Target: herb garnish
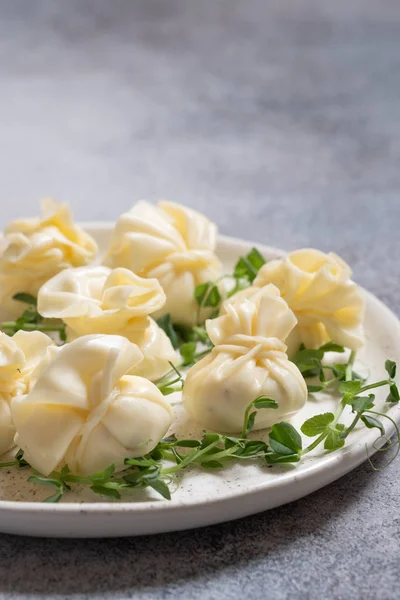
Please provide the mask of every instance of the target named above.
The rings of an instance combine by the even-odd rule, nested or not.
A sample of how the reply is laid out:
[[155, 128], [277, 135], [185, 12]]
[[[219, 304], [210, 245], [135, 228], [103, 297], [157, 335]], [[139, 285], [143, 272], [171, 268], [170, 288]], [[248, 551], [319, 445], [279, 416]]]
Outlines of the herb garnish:
[[[400, 431], [394, 420], [386, 414], [373, 410], [375, 396], [367, 391], [387, 385], [390, 391], [386, 401], [393, 404], [399, 402], [399, 393], [394, 378], [396, 374], [396, 364], [388, 359], [384, 364], [389, 378], [365, 385], [362, 379], [353, 379], [354, 352], [345, 367], [345, 379], [336, 378], [342, 398], [335, 413], [327, 412], [313, 416], [305, 421], [300, 429], [304, 436], [317, 439], [304, 448], [301, 436], [295, 427], [284, 421], [273, 425], [267, 443], [263, 440], [247, 439], [253, 427], [258, 409], [275, 409], [279, 406], [275, 400], [262, 396], [253, 401], [246, 409], [241, 436], [237, 437], [205, 431], [201, 439], [178, 439], [174, 436], [161, 440], [152, 452], [143, 457], [125, 459], [126, 471], [116, 474], [113, 464], [101, 472], [88, 476], [72, 475], [67, 465], [46, 477], [36, 472], [28, 481], [51, 488], [55, 491], [45, 502], [59, 502], [64, 493], [70, 491], [72, 484], [88, 486], [95, 493], [119, 499], [122, 491], [131, 488], [151, 488], [166, 499], [170, 499], [171, 476], [192, 466], [202, 469], [222, 469], [228, 461], [255, 460], [272, 464], [296, 463], [322, 443], [325, 450], [333, 451], [342, 447], [351, 431], [361, 422], [368, 428], [377, 428], [381, 434], [376, 443], [384, 439], [386, 443], [383, 448], [373, 447], [379, 451], [385, 451], [396, 445], [396, 452], [388, 464], [396, 457], [400, 449]], [[387, 418], [395, 427], [395, 443], [385, 438], [385, 430], [381, 418]], [[20, 450], [14, 460], [0, 464], [0, 467], [28, 466]], [[343, 412], [348, 405], [355, 416], [348, 427], [339, 422]], [[179, 371], [173, 369], [177, 374], [176, 382], [165, 383], [166, 390], [180, 381]], [[313, 362], [313, 368], [318, 370], [317, 366]], [[376, 469], [368, 456], [372, 467]]]
[[[196, 286], [194, 295], [198, 306], [197, 317], [197, 322], [201, 323], [201, 311], [205, 308], [209, 307], [214, 309], [210, 316], [212, 318], [218, 315], [222, 303], [228, 298], [232, 296], [241, 290], [251, 286], [261, 267], [266, 263], [265, 259], [255, 247], [247, 255], [240, 257], [236, 264], [232, 274], [224, 275], [216, 280], [202, 283]], [[230, 279], [233, 284], [231, 288], [228, 292], [222, 292], [218, 285], [224, 279]]]
[[37, 310], [37, 299], [33, 296], [25, 292], [21, 292], [14, 295], [12, 299], [28, 305], [21, 315], [14, 321], [7, 321], [0, 323], [0, 329], [9, 335], [14, 335], [18, 330], [29, 331], [54, 332], [58, 332], [61, 342], [66, 342], [66, 336], [65, 325], [54, 319], [44, 319]]
[[164, 395], [169, 395], [175, 392], [183, 390], [183, 379], [182, 375], [176, 366], [174, 366], [172, 362], [168, 361], [172, 369], [165, 374], [165, 375], [156, 381], [154, 383], [162, 393]]
[[[182, 357], [182, 366], [187, 367], [192, 365], [212, 351], [213, 345], [207, 334], [204, 324], [201, 324], [201, 313], [204, 308], [214, 308], [209, 317], [214, 318], [218, 316], [222, 302], [237, 292], [250, 286], [254, 280], [259, 270], [266, 262], [264, 258], [257, 249], [253, 248], [250, 253], [242, 257], [237, 262], [233, 274], [220, 276], [217, 280], [201, 283], [196, 286], [194, 294], [197, 305], [197, 325], [191, 327], [172, 322], [170, 314], [166, 314], [157, 320], [157, 324], [161, 327], [169, 338], [174, 348], [179, 350]], [[229, 292], [223, 292], [218, 285], [223, 279], [229, 279], [234, 283]]]
[[162, 328], [169, 338], [174, 348], [179, 349], [182, 359], [181, 367], [187, 367], [192, 365], [210, 352], [213, 347], [213, 345], [207, 333], [204, 325], [198, 325], [191, 327], [180, 325], [173, 325], [169, 313], [157, 320], [157, 324]]

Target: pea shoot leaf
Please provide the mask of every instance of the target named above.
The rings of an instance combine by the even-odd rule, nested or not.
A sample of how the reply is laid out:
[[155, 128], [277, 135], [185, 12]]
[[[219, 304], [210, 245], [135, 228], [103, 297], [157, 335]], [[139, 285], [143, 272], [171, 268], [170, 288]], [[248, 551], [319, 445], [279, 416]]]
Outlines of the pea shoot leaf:
[[329, 426], [334, 419], [333, 413], [327, 412], [312, 417], [305, 421], [301, 427], [301, 430], [303, 434], [309, 437], [314, 437], [319, 435], [323, 433], [328, 430]]
[[246, 427], [243, 429], [242, 436], [244, 438], [246, 438], [249, 433], [250, 433], [254, 426], [255, 420], [257, 413], [256, 411], [252, 411], [248, 416]]
[[274, 453], [268, 453], [270, 454], [266, 454], [266, 461], [269, 465], [270, 464], [293, 463], [298, 462], [301, 460], [299, 454], [286, 454], [286, 455]]
[[338, 344], [336, 344], [330, 341], [319, 348], [319, 350], [325, 352], [323, 353], [331, 352], [340, 353], [344, 353], [346, 349], [342, 346]]
[[201, 307], [218, 307], [221, 301], [221, 295], [217, 286], [214, 282], [206, 282], [197, 285], [194, 293], [197, 304]]
[[302, 448], [302, 442], [300, 434], [297, 431], [292, 425], [286, 422], [280, 422], [280, 423], [273, 425], [271, 432], [269, 435], [269, 444], [271, 448], [276, 454], [283, 455], [287, 455], [298, 454]]
[[398, 388], [396, 384], [392, 383], [389, 388], [390, 391], [386, 401], [392, 403], [398, 403], [400, 400], [400, 396]]
[[183, 366], [191, 365], [195, 362], [195, 358], [197, 349], [197, 345], [196, 342], [186, 342], [180, 346], [179, 350], [183, 360]]
[[156, 479], [152, 480], [149, 480], [149, 481], [148, 485], [161, 495], [164, 499], [171, 500], [171, 494], [169, 489], [166, 483], [160, 479]]
[[335, 450], [340, 448], [344, 446], [345, 440], [340, 437], [344, 429], [344, 425], [338, 423], [334, 428], [330, 428], [327, 437], [325, 438], [324, 447], [327, 450]]
[[25, 304], [27, 304], [27, 307], [23, 312], [15, 321], [5, 321], [0, 324], [0, 329], [4, 331], [9, 335], [13, 335], [20, 330], [29, 331], [58, 332], [61, 341], [65, 343], [66, 337], [65, 324], [61, 323], [57, 320], [53, 319], [45, 320], [39, 313], [37, 309], [37, 301], [35, 297], [24, 292], [14, 294], [13, 299]]
[[339, 389], [340, 393], [344, 394], [348, 394], [353, 395], [358, 393], [362, 386], [361, 382], [358, 380], [355, 381], [341, 381], [339, 384]]
[[167, 314], [158, 319], [157, 323], [166, 334], [169, 338], [174, 348], [175, 349], [179, 348], [180, 344], [177, 334], [172, 323], [170, 314], [168, 312]]
[[37, 299], [33, 296], [30, 294], [24, 292], [20, 292], [15, 294], [11, 297], [15, 300], [26, 304], [31, 305], [35, 307], [37, 306]]
[[253, 248], [250, 253], [245, 256], [241, 257], [236, 264], [234, 271], [234, 277], [237, 279], [248, 279], [251, 284], [256, 277], [261, 267], [266, 263], [265, 259], [256, 248]]
[[253, 404], [254, 408], [258, 409], [269, 408], [275, 409], [279, 406], [277, 402], [274, 400], [265, 396], [261, 396], [255, 400], [252, 404]]
[[322, 385], [317, 385], [307, 384], [307, 388], [309, 393], [316, 393], [324, 390], [326, 386]]
[[374, 402], [375, 396], [371, 394], [367, 396], [356, 396], [352, 397], [345, 402], [352, 407], [352, 412], [362, 413], [364, 410], [371, 409], [374, 405], [373, 400]]
[[110, 497], [115, 499], [119, 499], [122, 497], [121, 496], [118, 490], [114, 488], [110, 488], [103, 485], [99, 484], [95, 484], [90, 487], [90, 488], [94, 493]]
[[377, 418], [371, 415], [369, 415], [363, 414], [365, 415], [361, 415], [361, 419], [364, 424], [365, 424], [367, 428], [371, 429], [372, 428], [378, 428], [383, 436], [385, 434], [385, 430], [383, 425], [381, 421]]
[[205, 461], [201, 463], [200, 464], [202, 468], [207, 469], [219, 469], [224, 467], [223, 463], [219, 462], [221, 461], [212, 460], [208, 460], [210, 461]]
[[385, 363], [385, 368], [390, 378], [393, 379], [395, 378], [396, 374], [397, 365], [396, 364], [394, 361], [388, 359]]

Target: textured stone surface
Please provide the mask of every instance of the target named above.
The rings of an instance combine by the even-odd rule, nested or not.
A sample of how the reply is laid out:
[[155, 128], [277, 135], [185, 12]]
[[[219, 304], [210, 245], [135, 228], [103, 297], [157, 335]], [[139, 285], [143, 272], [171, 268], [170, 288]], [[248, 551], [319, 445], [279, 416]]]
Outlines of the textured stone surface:
[[[48, 193], [69, 201], [78, 219], [113, 219], [139, 197], [167, 197], [203, 210], [218, 223], [222, 232], [289, 249], [306, 245], [337, 251], [353, 265], [356, 278], [399, 313], [400, 131], [400, 3], [396, 0], [340, 0], [335, 2], [304, 0], [92, 0], [46, 1], [0, 0], [0, 90], [1, 221], [36, 212], [38, 197]], [[70, 597], [209, 599], [311, 599], [315, 598], [388, 600], [398, 598], [398, 560], [400, 541], [400, 460], [384, 472], [372, 472], [368, 464], [309, 497], [261, 515], [197, 531], [135, 539], [87, 541], [39, 540], [0, 535], [0, 598]]]

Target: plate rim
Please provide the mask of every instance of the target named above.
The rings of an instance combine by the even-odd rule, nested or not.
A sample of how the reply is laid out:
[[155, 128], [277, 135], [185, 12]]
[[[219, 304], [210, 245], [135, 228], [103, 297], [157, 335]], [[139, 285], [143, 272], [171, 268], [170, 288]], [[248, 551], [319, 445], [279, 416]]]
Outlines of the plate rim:
[[[244, 500], [250, 496], [258, 496], [272, 492], [279, 488], [292, 488], [295, 483], [307, 484], [307, 482], [315, 480], [316, 486], [310, 486], [310, 492], [291, 495], [286, 502], [290, 502], [326, 486], [357, 467], [367, 460], [367, 448], [371, 456], [377, 451], [373, 446], [377, 439], [375, 430], [369, 430], [361, 440], [337, 452], [318, 457], [309, 457], [310, 465], [296, 476], [294, 467], [289, 472], [283, 473], [274, 481], [260, 483], [251, 488], [223, 494], [217, 498], [197, 500], [193, 497], [181, 504], [172, 504], [163, 500], [110, 502], [88, 502], [84, 501], [55, 504], [48, 504], [41, 502], [6, 500], [0, 500], [0, 513], [43, 513], [49, 515], [61, 514], [65, 515], [90, 514], [111, 516], [129, 513], [139, 515], [145, 513], [170, 513], [201, 509]], [[252, 244], [261, 250], [281, 256], [285, 255], [286, 251], [260, 243], [225, 235], [218, 235], [218, 242], [229, 243], [248, 248]], [[394, 312], [373, 294], [361, 287], [368, 301], [374, 303], [391, 319], [395, 321], [400, 333], [400, 320]], [[78, 224], [88, 231], [95, 229], [101, 230], [105, 233], [113, 229], [113, 223], [109, 221], [86, 221]], [[400, 407], [394, 404], [387, 412], [396, 422], [400, 422]], [[319, 486], [318, 474], [330, 472]], [[387, 433], [390, 438], [395, 430], [391, 422], [387, 429]], [[244, 509], [242, 516], [253, 513]], [[344, 469], [340, 468], [342, 462], [348, 463]], [[170, 529], [177, 530], [178, 526]], [[278, 504], [283, 505], [285, 501]]]

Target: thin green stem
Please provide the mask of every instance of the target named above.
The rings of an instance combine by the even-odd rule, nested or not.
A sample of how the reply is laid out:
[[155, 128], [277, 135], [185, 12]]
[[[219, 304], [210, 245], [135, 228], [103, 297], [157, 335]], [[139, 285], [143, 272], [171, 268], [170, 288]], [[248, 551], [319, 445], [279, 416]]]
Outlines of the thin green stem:
[[[213, 460], [219, 460], [232, 455], [240, 449], [240, 445], [236, 445], [226, 450], [222, 450], [221, 452], [213, 454], [208, 457], [203, 458], [201, 462], [207, 462]], [[193, 462], [199, 462], [197, 459]]]
[[350, 425], [344, 432], [340, 434], [339, 438], [343, 440], [345, 440], [358, 423], [360, 419], [361, 414], [359, 413], [358, 413]]
[[[353, 370], [353, 366], [355, 361], [356, 353], [355, 351], [351, 351], [345, 374], [345, 381], [352, 381]], [[343, 397], [336, 412], [334, 420], [331, 424], [333, 428], [338, 422], [343, 412], [346, 405], [346, 401], [345, 403]]]
[[[25, 323], [22, 327], [18, 328], [27, 331], [63, 331], [65, 326], [56, 326], [43, 324]], [[7, 329], [12, 330], [17, 327], [16, 322], [7, 321], [0, 324], [0, 329]]]
[[352, 379], [353, 371], [353, 367], [356, 355], [356, 353], [353, 349], [350, 354], [349, 360], [347, 364], [345, 375], [345, 380], [347, 381], [351, 381]]
[[315, 439], [310, 445], [303, 450], [301, 451], [301, 455], [307, 454], [313, 450], [327, 437], [328, 433], [329, 432], [323, 432], [320, 436]]
[[219, 439], [207, 446], [203, 449], [199, 451], [195, 451], [188, 454], [177, 466], [162, 470], [160, 475], [165, 475], [173, 473], [178, 471], [186, 467], [195, 461], [197, 462], [199, 457], [204, 455], [208, 453], [211, 449], [215, 447], [219, 444], [221, 440]]
[[[228, 278], [236, 279], [231, 275], [225, 274], [212, 281], [208, 282], [209, 286], [207, 291], [201, 303], [198, 307], [197, 312], [196, 318], [197, 326], [201, 325], [201, 321], [200, 317], [201, 315], [201, 311], [206, 307], [206, 303], [212, 291], [213, 287], [217, 285], [221, 280]], [[226, 299], [221, 296], [221, 300], [220, 304]]]
[[370, 384], [361, 388], [360, 389], [357, 393], [359, 394], [368, 390], [392, 384], [390, 380], [384, 380], [374, 384]]
[[[373, 470], [378, 471], [382, 470], [387, 467], [395, 460], [398, 455], [400, 451], [400, 431], [398, 426], [396, 422], [391, 417], [386, 414], [370, 410], [364, 411], [381, 417], [387, 418], [394, 426], [396, 434], [396, 438], [397, 448], [395, 453], [392, 457], [384, 467], [377, 467], [372, 463], [371, 458], [368, 451], [368, 447], [366, 446], [367, 450], [367, 454], [368, 460]], [[375, 450], [380, 451], [385, 451], [389, 448], [381, 448], [379, 449], [375, 448]]]
[[4, 468], [13, 466], [17, 466], [18, 465], [18, 461], [16, 460], [14, 460], [12, 461], [0, 463], [0, 468]]

